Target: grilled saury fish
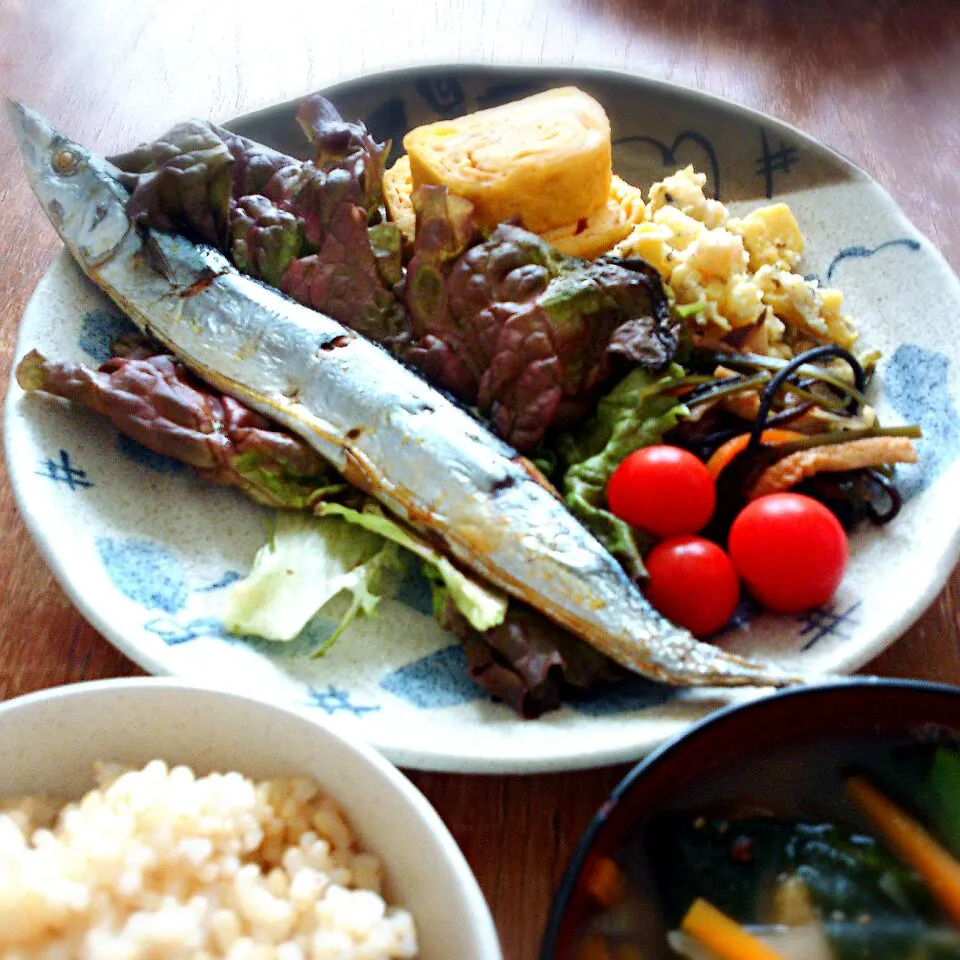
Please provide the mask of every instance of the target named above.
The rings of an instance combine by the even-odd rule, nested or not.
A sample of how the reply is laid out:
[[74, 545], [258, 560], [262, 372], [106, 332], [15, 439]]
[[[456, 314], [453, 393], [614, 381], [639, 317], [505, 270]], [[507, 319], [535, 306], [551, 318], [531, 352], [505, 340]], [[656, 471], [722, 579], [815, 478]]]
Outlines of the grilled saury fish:
[[147, 334], [160, 341], [203, 379], [303, 437], [351, 483], [378, 499], [395, 515], [442, 544], [453, 559], [576, 633], [616, 662], [647, 677], [680, 685], [783, 685], [798, 680], [770, 664], [735, 656], [697, 640], [655, 612], [617, 563], [548, 490], [532, 478], [512, 450], [382, 349], [328, 318], [237, 272], [221, 254], [177, 236], [155, 232], [133, 223], [126, 213], [127, 194], [110, 163], [60, 135], [32, 111], [12, 103], [11, 115], [32, 187], [46, 213], [84, 272]]

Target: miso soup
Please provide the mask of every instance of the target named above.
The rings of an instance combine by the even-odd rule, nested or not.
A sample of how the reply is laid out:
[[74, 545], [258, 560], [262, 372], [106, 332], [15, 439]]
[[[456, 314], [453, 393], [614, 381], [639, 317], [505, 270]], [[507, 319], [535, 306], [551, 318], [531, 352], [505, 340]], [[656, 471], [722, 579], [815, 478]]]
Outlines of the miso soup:
[[955, 878], [958, 911], [945, 908], [941, 874], [915, 868], [874, 819], [864, 813], [855, 785], [864, 783], [903, 811], [952, 857], [960, 861], [960, 756], [955, 739], [931, 731], [923, 737], [826, 739], [801, 747], [779, 748], [728, 767], [643, 821], [613, 855], [588, 861], [577, 887], [594, 905], [563, 958], [578, 960], [662, 960], [684, 956], [696, 960], [748, 956], [720, 937], [728, 952], [709, 950], [699, 938], [682, 932], [681, 925], [694, 902], [703, 901], [774, 951], [770, 956], [793, 960], [940, 960], [960, 957], [960, 865]]

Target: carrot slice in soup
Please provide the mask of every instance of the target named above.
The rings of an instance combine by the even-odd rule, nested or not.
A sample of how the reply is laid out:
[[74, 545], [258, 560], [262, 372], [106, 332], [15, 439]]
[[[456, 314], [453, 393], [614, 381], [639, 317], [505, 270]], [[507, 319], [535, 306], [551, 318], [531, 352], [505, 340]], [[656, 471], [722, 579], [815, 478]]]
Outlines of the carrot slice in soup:
[[724, 960], [784, 960], [782, 955], [748, 932], [734, 920], [703, 899], [696, 899], [684, 917], [681, 926], [683, 931]]
[[846, 781], [847, 792], [874, 827], [897, 855], [916, 870], [937, 900], [955, 923], [960, 925], [960, 863], [946, 851], [926, 829], [863, 777], [855, 775]]
[[623, 900], [625, 893], [623, 876], [619, 867], [614, 860], [608, 857], [598, 857], [592, 861], [584, 872], [582, 883], [583, 887], [596, 902], [604, 907], [611, 907]]

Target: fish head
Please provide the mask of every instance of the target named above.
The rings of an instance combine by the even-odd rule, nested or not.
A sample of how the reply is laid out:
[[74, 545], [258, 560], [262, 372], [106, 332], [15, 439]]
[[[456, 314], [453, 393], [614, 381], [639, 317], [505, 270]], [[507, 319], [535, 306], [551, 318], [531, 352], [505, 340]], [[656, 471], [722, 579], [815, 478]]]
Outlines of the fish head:
[[127, 192], [117, 178], [117, 171], [109, 162], [59, 133], [37, 113], [14, 101], [8, 101], [9, 114], [32, 189], [54, 227], [85, 270], [94, 270], [108, 260], [134, 226], [126, 213]]

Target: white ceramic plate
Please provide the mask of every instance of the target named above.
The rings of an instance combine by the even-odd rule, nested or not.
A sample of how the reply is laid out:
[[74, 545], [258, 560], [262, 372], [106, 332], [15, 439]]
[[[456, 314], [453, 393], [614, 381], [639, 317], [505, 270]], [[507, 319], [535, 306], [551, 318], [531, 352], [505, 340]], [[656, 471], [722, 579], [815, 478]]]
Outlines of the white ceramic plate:
[[[217, 613], [223, 586], [248, 568], [265, 535], [267, 513], [231, 491], [206, 485], [187, 470], [135, 447], [93, 414], [23, 393], [12, 383], [6, 407], [6, 456], [16, 496], [33, 536], [65, 589], [92, 625], [149, 671], [196, 678], [324, 712], [334, 724], [366, 739], [400, 765], [428, 769], [513, 772], [583, 767], [634, 759], [731, 696], [721, 692], [682, 693], [633, 680], [535, 721], [522, 721], [503, 705], [491, 703], [466, 675], [463, 651], [431, 618], [423, 583], [409, 582], [400, 600], [382, 605], [379, 617], [358, 623], [319, 661], [302, 656], [304, 645], [251, 644], [225, 635]], [[960, 309], [960, 286], [953, 272], [874, 181], [834, 153], [787, 126], [719, 100], [654, 81], [608, 73], [509, 68], [445, 67], [398, 72], [348, 83], [329, 92], [345, 116], [364, 118], [376, 136], [395, 140], [411, 126], [572, 81], [596, 95], [612, 117], [617, 172], [643, 186], [690, 162], [708, 174], [708, 186], [738, 213], [776, 198], [791, 204], [808, 239], [802, 270], [844, 290], [848, 310], [860, 319], [863, 345], [881, 349], [884, 358], [873, 398], [884, 422], [913, 421], [924, 428], [920, 464], [899, 471], [906, 504], [892, 525], [855, 534], [850, 572], [830, 605], [799, 618], [759, 616], [748, 608], [722, 642], [734, 650], [776, 657], [798, 669], [844, 673], [861, 666], [903, 631], [936, 596], [957, 559], [960, 512], [958, 485], [960, 347], [952, 329]], [[110, 338], [125, 326], [115, 311], [63, 255], [42, 280], [23, 317], [17, 356], [36, 346], [51, 358], [103, 361]], [[303, 151], [292, 104], [284, 104], [238, 120], [230, 126], [292, 153]]]

